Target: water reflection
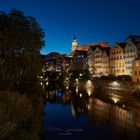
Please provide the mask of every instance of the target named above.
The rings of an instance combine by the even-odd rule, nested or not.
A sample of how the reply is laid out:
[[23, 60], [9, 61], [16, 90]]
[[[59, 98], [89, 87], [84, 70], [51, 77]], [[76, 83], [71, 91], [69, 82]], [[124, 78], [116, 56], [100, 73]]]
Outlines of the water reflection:
[[47, 102], [56, 103], [65, 104], [69, 104], [70, 102], [70, 100], [69, 95], [67, 90], [66, 89], [64, 93], [64, 89], [62, 92], [61, 89], [50, 89], [52, 90], [48, 89], [46, 91], [46, 100]]
[[[67, 125], [69, 125], [69, 122], [74, 123], [73, 120], [69, 119], [65, 123], [65, 127], [61, 127], [61, 125], [59, 128], [55, 127], [50, 128], [48, 125], [48, 130], [53, 129], [62, 130], [56, 133], [59, 135], [73, 135], [73, 131], [74, 132], [79, 129], [80, 130], [85, 134], [84, 129], [90, 127], [90, 125], [94, 126], [93, 130], [92, 131], [96, 129], [95, 126], [101, 127], [101, 128], [105, 125], [107, 125], [111, 127], [113, 131], [108, 135], [113, 135], [113, 139], [116, 137], [112, 134], [115, 132], [118, 136], [122, 136], [121, 137], [125, 135], [128, 140], [128, 136], [131, 139], [139, 139], [140, 137], [140, 103], [136, 101], [132, 104], [131, 100], [132, 101], [134, 101], [131, 96], [125, 97], [115, 94], [112, 93], [107, 96], [104, 96], [104, 93], [99, 93], [103, 95], [101, 96], [97, 96], [95, 95], [93, 86], [85, 86], [84, 88], [79, 88], [78, 86], [74, 87], [62, 89], [61, 89], [57, 87], [56, 89], [46, 89], [46, 93], [47, 103], [54, 103], [65, 104], [70, 105], [71, 110], [70, 114], [71, 113], [73, 118], [77, 118], [80, 116], [87, 116], [88, 118], [88, 122], [79, 122], [84, 124], [83, 128], [77, 128], [80, 126], [75, 126], [75, 128], [67, 128]], [[62, 119], [58, 120], [61, 121], [64, 126], [63, 121]], [[71, 116], [69, 115], [65, 117], [69, 118]], [[89, 135], [93, 135], [94, 132], [93, 132]]]

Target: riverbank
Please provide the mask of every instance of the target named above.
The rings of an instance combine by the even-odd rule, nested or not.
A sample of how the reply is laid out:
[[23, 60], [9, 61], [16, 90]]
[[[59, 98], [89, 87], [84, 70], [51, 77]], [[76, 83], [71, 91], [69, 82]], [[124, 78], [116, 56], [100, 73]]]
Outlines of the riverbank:
[[132, 94], [136, 91], [140, 89], [140, 83], [135, 83], [131, 81], [127, 81], [111, 80], [104, 80], [98, 79], [92, 80], [82, 79], [78, 79], [76, 82], [76, 79], [70, 79], [69, 85], [71, 86], [75, 86], [77, 85], [82, 88], [85, 86], [86, 86], [87, 82], [90, 81], [91, 81], [91, 84], [92, 82], [94, 88], [97, 89], [98, 87], [98, 89], [100, 88], [105, 90], [120, 91], [125, 91], [129, 93], [127, 94]]

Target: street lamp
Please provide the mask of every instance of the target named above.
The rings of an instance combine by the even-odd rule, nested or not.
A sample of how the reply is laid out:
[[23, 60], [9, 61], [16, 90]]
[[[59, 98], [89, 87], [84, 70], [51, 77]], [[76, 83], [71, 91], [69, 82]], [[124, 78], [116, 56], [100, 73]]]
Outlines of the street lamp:
[[79, 83], [79, 81], [77, 77], [75, 80], [76, 81], [76, 85], [80, 84]]

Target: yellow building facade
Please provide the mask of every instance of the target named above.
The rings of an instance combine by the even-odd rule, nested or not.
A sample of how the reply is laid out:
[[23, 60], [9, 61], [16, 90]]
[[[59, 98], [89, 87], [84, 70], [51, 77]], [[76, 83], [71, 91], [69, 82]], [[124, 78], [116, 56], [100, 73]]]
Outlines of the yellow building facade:
[[117, 43], [111, 48], [110, 53], [110, 74], [112, 74], [116, 76], [122, 75], [126, 75], [125, 62], [125, 60], [124, 55], [125, 57], [124, 50], [125, 44], [123, 43]]

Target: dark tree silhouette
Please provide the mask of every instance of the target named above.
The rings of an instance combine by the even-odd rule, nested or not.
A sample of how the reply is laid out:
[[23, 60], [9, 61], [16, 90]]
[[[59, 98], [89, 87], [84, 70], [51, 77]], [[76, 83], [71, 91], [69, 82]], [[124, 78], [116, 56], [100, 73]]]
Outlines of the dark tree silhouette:
[[42, 111], [43, 109], [41, 98], [41, 87], [39, 86], [37, 76], [40, 75], [42, 66], [41, 65], [40, 50], [44, 44], [43, 38], [44, 34], [43, 30], [41, 29], [39, 25], [33, 17], [25, 16], [23, 12], [14, 9], [7, 13], [0, 11], [0, 140], [39, 140], [39, 135], [41, 128]]
[[33, 78], [33, 79], [39, 75], [41, 71], [40, 54], [39, 50], [41, 49], [44, 44], [43, 37], [44, 37], [44, 33], [37, 22], [36, 21], [34, 17], [25, 16], [23, 12], [13, 9], [8, 13], [0, 12], [0, 82], [1, 88], [5, 87], [12, 88], [19, 84], [20, 82], [27, 81]]

